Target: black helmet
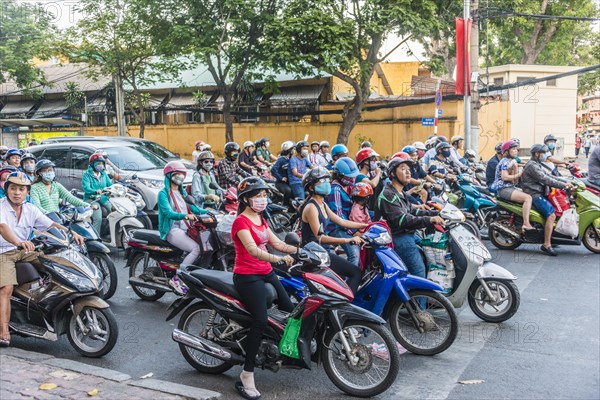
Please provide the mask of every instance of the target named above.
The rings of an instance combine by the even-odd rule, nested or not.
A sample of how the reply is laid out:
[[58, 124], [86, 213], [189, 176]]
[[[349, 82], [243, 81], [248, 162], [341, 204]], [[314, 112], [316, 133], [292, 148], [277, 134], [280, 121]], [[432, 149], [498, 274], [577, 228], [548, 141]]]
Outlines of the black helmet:
[[235, 151], [240, 152], [240, 147], [237, 143], [233, 142], [229, 142], [225, 144], [224, 149], [224, 153], [227, 158], [229, 158], [231, 157], [231, 153]]
[[547, 145], [543, 144], [535, 144], [531, 147], [530, 152], [533, 155], [539, 153], [546, 153], [549, 151], [550, 151]]
[[41, 159], [36, 163], [35, 170], [35, 175], [38, 175], [39, 171], [43, 169], [51, 167], [55, 167], [55, 164], [49, 160], [47, 159]]
[[545, 144], [549, 141], [553, 140], [554, 141], [558, 141], [558, 138], [552, 134], [549, 134], [544, 137], [544, 144]]
[[330, 178], [330, 172], [324, 167], [319, 166], [305, 172], [302, 181], [302, 186], [305, 190], [319, 180], [325, 178]]
[[412, 162], [409, 158], [395, 157], [390, 160], [387, 166], [387, 176], [394, 180], [395, 176], [395, 171], [399, 165], [406, 163], [411, 164], [412, 164]]
[[361, 148], [371, 148], [372, 146], [371, 142], [369, 141], [363, 141], [361, 144]]
[[309, 147], [309, 145], [307, 141], [303, 140], [296, 143], [295, 148], [299, 154], [303, 147]]
[[502, 153], [501, 149], [503, 142], [498, 143], [495, 147], [495, 151], [497, 154], [501, 154]]
[[237, 194], [239, 198], [243, 197], [254, 191], [265, 190], [270, 190], [271, 188], [266, 184], [264, 180], [258, 177], [247, 177], [241, 181], [238, 185], [237, 190]]
[[21, 158], [21, 160], [20, 164], [22, 168], [23, 167], [24, 161], [28, 160], [32, 160], [36, 161], [36, 159], [34, 155], [30, 153], [25, 153]]
[[448, 148], [452, 148], [452, 146], [446, 141], [442, 141], [436, 145], [435, 150], [436, 148], [436, 153], [440, 153], [443, 149]]

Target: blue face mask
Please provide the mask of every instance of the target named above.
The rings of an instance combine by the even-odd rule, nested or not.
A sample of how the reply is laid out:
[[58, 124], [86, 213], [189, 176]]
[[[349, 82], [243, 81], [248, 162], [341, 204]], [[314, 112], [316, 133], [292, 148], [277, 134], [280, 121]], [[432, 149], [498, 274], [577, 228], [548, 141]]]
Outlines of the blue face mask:
[[104, 165], [100, 164], [97, 164], [94, 168], [96, 172], [100, 172], [104, 171], [105, 168]]
[[543, 154], [540, 158], [541, 163], [542, 162], [544, 162], [548, 159], [548, 155], [547, 154]]
[[50, 172], [46, 172], [41, 174], [42, 179], [46, 182], [50, 182], [54, 181], [55, 177], [55, 172], [51, 171]]
[[556, 148], [556, 144], [554, 143], [550, 143], [549, 145], [548, 143], [548, 147], [550, 150], [554, 150]]
[[314, 187], [315, 193], [319, 195], [325, 196], [329, 194], [331, 190], [331, 186], [330, 182], [326, 182], [319, 184]]

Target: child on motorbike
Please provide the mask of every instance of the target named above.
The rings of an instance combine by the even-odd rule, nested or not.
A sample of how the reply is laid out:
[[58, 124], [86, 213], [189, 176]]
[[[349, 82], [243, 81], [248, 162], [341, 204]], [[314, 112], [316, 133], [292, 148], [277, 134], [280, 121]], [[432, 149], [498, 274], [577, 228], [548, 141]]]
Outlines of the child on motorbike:
[[[191, 193], [194, 198], [197, 207], [202, 208], [210, 207], [216, 209], [217, 205], [220, 201], [220, 196], [225, 190], [219, 187], [214, 171], [214, 160], [215, 158], [212, 152], [208, 151], [202, 151], [197, 158], [196, 172], [194, 172], [192, 182]], [[211, 184], [216, 187], [212, 189]]]
[[[209, 212], [193, 205], [188, 205], [185, 200], [186, 194], [183, 188], [183, 184], [187, 171], [186, 167], [179, 161], [171, 161], [165, 165], [163, 171], [164, 177], [164, 188], [158, 193], [158, 228], [161, 239], [166, 241], [187, 253], [179, 268], [185, 268], [195, 262], [200, 255], [200, 249], [199, 245], [195, 240], [188, 236], [188, 229], [193, 222], [197, 220], [197, 214], [204, 214]], [[175, 274], [168, 284], [173, 288], [176, 293], [183, 295], [187, 293], [187, 288]]]
[[112, 182], [105, 170], [105, 159], [101, 154], [95, 153], [89, 158], [89, 164], [88, 168], [84, 173], [82, 177], [82, 188], [84, 192], [84, 200], [87, 200], [93, 204], [98, 204], [99, 206], [92, 216], [92, 224], [98, 233], [101, 233], [102, 219], [102, 212], [100, 206], [110, 212], [112, 208], [108, 197], [102, 194], [103, 189], [112, 185]]
[[[351, 193], [351, 198], [354, 203], [349, 214], [349, 220], [353, 222], [369, 225], [372, 221], [372, 213], [368, 208], [368, 203], [370, 198], [373, 194], [373, 189], [368, 183], [360, 182], [355, 184]], [[360, 235], [364, 233], [364, 229], [358, 229], [354, 236]]]
[[269, 188], [261, 178], [255, 177], [251, 177], [243, 179], [238, 186], [238, 196], [240, 201], [238, 215], [233, 224], [231, 234], [234, 241], [235, 251], [234, 277], [233, 281], [243, 303], [252, 316], [253, 321], [246, 339], [243, 344], [245, 352], [245, 362], [243, 371], [240, 376], [241, 382], [236, 382], [235, 387], [242, 397], [249, 399], [260, 399], [260, 394], [255, 385], [254, 376], [255, 359], [267, 324], [266, 290], [265, 286], [268, 282], [276, 289], [278, 297], [278, 309], [290, 313], [293, 309], [293, 304], [269, 263], [285, 262], [286, 266], [291, 266], [293, 261], [292, 257], [288, 256], [281, 257], [268, 252], [266, 247], [267, 243], [277, 251], [289, 254], [297, 252], [297, 248], [286, 244], [277, 238], [268, 226], [262, 214], [268, 203], [268, 192]]

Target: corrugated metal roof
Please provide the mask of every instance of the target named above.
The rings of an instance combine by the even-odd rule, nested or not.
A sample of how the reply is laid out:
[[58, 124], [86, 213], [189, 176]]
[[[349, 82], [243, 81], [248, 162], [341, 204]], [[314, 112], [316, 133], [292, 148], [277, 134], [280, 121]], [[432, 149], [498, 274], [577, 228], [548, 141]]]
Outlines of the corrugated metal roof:
[[87, 108], [88, 112], [93, 113], [101, 113], [106, 111], [106, 101], [107, 101], [106, 97], [99, 96], [92, 100], [87, 103]]
[[32, 109], [35, 104], [35, 101], [21, 101], [19, 102], [10, 102], [5, 105], [0, 112], [0, 114], [8, 115], [21, 114], [26, 114]]
[[197, 104], [192, 94], [190, 93], [183, 94], [174, 94], [165, 106], [167, 108], [175, 108], [182, 107], [193, 106]]
[[325, 86], [323, 85], [314, 85], [312, 86], [306, 86], [284, 87], [279, 89], [280, 92], [272, 95], [269, 100], [272, 102], [290, 102], [312, 100], [318, 100]]
[[44, 101], [40, 106], [32, 117], [33, 118], [39, 118], [52, 115], [55, 115], [64, 111], [67, 109], [66, 103], [64, 99], [56, 100]]

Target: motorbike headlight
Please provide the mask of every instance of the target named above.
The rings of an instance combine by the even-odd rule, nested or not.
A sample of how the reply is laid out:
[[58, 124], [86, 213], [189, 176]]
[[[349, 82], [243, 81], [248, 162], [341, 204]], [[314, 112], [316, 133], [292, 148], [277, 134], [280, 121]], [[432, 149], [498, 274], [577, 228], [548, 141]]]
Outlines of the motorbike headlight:
[[74, 286], [80, 291], [85, 292], [92, 292], [97, 290], [97, 288], [92, 281], [88, 278], [82, 275], [77, 274], [57, 264], [53, 264], [55, 270], [61, 277], [69, 282]]
[[330, 264], [330, 258], [329, 253], [325, 252], [314, 252], [314, 254], [318, 256], [320, 260], [321, 261], [320, 266], [324, 266], [328, 267]]
[[389, 232], [386, 231], [381, 233], [373, 240], [379, 245], [386, 245], [392, 242], [392, 238]]
[[88, 219], [92, 217], [93, 213], [93, 209], [89, 209], [85, 211], [79, 214], [78, 213], [78, 217], [77, 221], [83, 221]]
[[145, 179], [140, 178], [139, 181], [143, 184], [151, 188], [158, 189], [162, 189], [164, 186], [164, 182], [163, 180]]

